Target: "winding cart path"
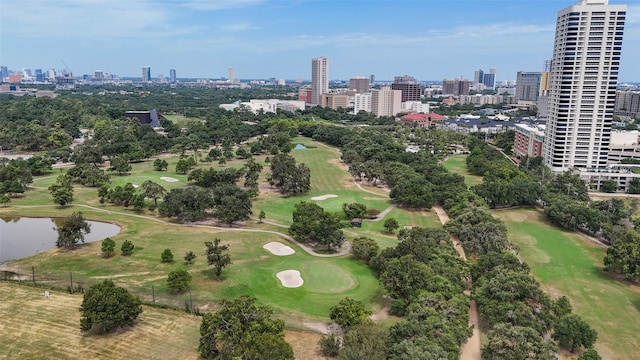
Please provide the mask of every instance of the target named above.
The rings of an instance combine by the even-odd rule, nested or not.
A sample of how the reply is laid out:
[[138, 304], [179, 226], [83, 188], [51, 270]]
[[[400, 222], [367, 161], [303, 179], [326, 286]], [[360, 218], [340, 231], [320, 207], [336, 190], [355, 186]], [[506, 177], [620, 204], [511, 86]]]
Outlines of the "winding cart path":
[[[472, 336], [468, 338], [466, 343], [461, 348], [460, 360], [481, 360], [481, 349], [480, 340], [479, 321], [476, 304], [474, 300], [470, 300], [469, 315], [469, 325], [473, 327], [473, 331]], [[443, 225], [450, 220], [445, 210], [439, 205], [434, 205], [433, 209], [436, 213], [440, 221]], [[466, 256], [463, 248], [459, 240], [455, 237], [451, 236], [450, 238], [457, 252], [462, 259], [466, 260]], [[465, 295], [470, 295], [470, 291], [465, 291]]]

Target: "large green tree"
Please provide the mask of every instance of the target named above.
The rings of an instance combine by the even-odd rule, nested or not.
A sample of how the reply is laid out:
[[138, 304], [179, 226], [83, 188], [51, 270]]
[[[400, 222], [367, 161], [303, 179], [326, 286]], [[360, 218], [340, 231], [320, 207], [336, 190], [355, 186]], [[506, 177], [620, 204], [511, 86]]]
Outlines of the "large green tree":
[[368, 319], [368, 317], [372, 314], [371, 310], [367, 308], [363, 302], [347, 297], [346, 297], [337, 304], [331, 307], [330, 312], [330, 318], [336, 322], [341, 328], [346, 330]]
[[500, 323], [488, 332], [488, 339], [482, 350], [482, 357], [487, 359], [498, 360], [528, 359], [537, 360], [546, 360], [557, 359], [557, 347], [551, 341], [545, 340], [533, 329], [528, 327], [514, 326], [508, 323]]
[[272, 309], [265, 306], [257, 306], [254, 298], [244, 296], [234, 300], [223, 300], [220, 309], [214, 313], [207, 313], [203, 315], [200, 330], [200, 339], [198, 349], [202, 358], [228, 360], [236, 359], [251, 360], [273, 359], [284, 360], [294, 360], [294, 355], [291, 347], [284, 339], [284, 321], [274, 318]]
[[214, 205], [213, 198], [208, 190], [192, 186], [190, 187], [173, 189], [166, 194], [163, 201], [159, 206], [160, 214], [169, 217], [174, 217], [180, 220], [194, 221], [203, 217], [206, 215], [206, 210], [211, 209]]
[[54, 202], [61, 206], [65, 206], [73, 201], [73, 193], [74, 195], [73, 187], [71, 183], [72, 179], [69, 175], [63, 174], [56, 179], [56, 183], [53, 184], [48, 188], [53, 198]]
[[84, 243], [84, 236], [90, 232], [90, 225], [84, 218], [81, 212], [74, 212], [66, 217], [56, 229], [58, 234], [58, 238], [55, 245], [59, 248], [73, 249], [77, 246], [78, 242]]
[[144, 196], [148, 198], [153, 199], [155, 205], [157, 206], [157, 199], [162, 198], [166, 193], [166, 189], [160, 185], [150, 180], [148, 180], [143, 182], [141, 186], [143, 191]]
[[133, 326], [137, 317], [142, 311], [141, 302], [138, 297], [129, 293], [126, 289], [117, 286], [110, 280], [103, 280], [105, 281], [92, 286], [85, 291], [80, 309], [81, 314], [80, 327], [82, 331], [87, 331], [96, 327], [101, 334], [118, 328]]
[[310, 169], [304, 164], [296, 164], [296, 159], [286, 153], [282, 153], [274, 156], [271, 160], [271, 172], [269, 176], [270, 183], [280, 189], [283, 194], [288, 195], [299, 195], [307, 192], [311, 189], [311, 185]]
[[312, 242], [326, 246], [329, 250], [340, 247], [344, 241], [344, 235], [342, 230], [346, 225], [337, 214], [327, 212], [321, 207], [315, 203], [301, 202], [295, 205], [295, 209], [292, 215], [293, 222], [288, 231], [290, 235], [300, 242]]
[[573, 353], [574, 352], [582, 347], [589, 348], [594, 344], [597, 338], [597, 332], [590, 327], [584, 320], [577, 315], [573, 314], [569, 314], [560, 318], [554, 327], [553, 339], [558, 340], [560, 347], [568, 350]]
[[220, 244], [221, 240], [219, 238], [215, 238], [213, 242], [205, 242], [206, 250], [207, 263], [214, 266], [216, 278], [220, 280], [222, 269], [232, 263], [229, 253], [229, 246]]
[[360, 360], [364, 359], [371, 360], [383, 360], [387, 359], [386, 354], [387, 350], [386, 343], [388, 335], [388, 330], [382, 326], [369, 321], [366, 321], [351, 328], [345, 335], [343, 339], [343, 348], [339, 351], [338, 360]]

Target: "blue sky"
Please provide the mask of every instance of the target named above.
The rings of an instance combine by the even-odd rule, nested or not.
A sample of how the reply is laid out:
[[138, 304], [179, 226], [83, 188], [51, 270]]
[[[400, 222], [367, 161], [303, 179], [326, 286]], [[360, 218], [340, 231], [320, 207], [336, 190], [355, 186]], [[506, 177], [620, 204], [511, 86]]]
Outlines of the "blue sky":
[[[153, 78], [160, 74], [168, 77], [169, 69], [175, 68], [179, 77], [216, 78], [226, 76], [228, 66], [234, 67], [236, 78], [310, 78], [311, 58], [321, 56], [330, 58], [330, 79], [347, 79], [353, 76], [374, 74], [379, 81], [408, 73], [421, 81], [456, 77], [473, 78], [474, 69], [497, 67], [497, 80], [515, 79], [517, 71], [541, 71], [545, 60], [551, 59], [557, 10], [573, 4], [578, 0], [300, 0], [0, 0], [0, 64], [15, 70], [23, 68], [63, 69], [62, 58], [77, 75], [89, 74], [98, 69], [123, 76], [141, 77], [141, 66], [150, 66]], [[609, 0], [611, 4], [627, 3], [628, 7], [620, 73], [620, 81], [640, 81], [640, 0]]]

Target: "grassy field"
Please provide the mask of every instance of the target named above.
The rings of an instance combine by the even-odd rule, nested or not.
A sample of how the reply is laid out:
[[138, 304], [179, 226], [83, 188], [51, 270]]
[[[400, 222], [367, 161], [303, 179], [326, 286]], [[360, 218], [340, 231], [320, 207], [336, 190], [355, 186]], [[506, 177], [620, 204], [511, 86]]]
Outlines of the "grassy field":
[[[353, 182], [351, 176], [347, 171], [345, 167], [339, 160], [339, 151], [307, 138], [294, 138], [293, 143], [300, 143], [305, 145], [308, 149], [294, 150], [290, 154], [295, 157], [298, 163], [304, 163], [310, 168], [311, 176], [311, 191], [301, 196], [285, 197], [274, 191], [262, 191], [261, 195], [254, 203], [254, 209], [264, 211], [268, 219], [285, 224], [290, 224], [292, 220], [291, 213], [295, 210], [294, 206], [301, 201], [312, 202], [311, 198], [328, 194], [337, 195], [337, 197], [316, 202], [326, 210], [334, 212], [342, 212], [342, 203], [358, 202], [382, 211], [391, 204], [387, 194], [376, 195], [359, 190]], [[265, 173], [269, 170], [265, 169]]]
[[[126, 330], [100, 336], [83, 335], [79, 329], [80, 314], [78, 310], [83, 296], [52, 291], [50, 300], [44, 298], [42, 289], [8, 283], [0, 282], [0, 319], [0, 358], [15, 359], [198, 359], [199, 355], [197, 351], [201, 318], [178, 311], [144, 306], [136, 326]], [[286, 340], [291, 344], [297, 359], [323, 359], [317, 352], [317, 343], [321, 335], [305, 332], [285, 330]]]
[[471, 174], [467, 171], [466, 164], [465, 160], [467, 155], [450, 155], [443, 164], [445, 168], [452, 172], [457, 173], [465, 177], [465, 182], [469, 187], [475, 185], [482, 183], [482, 178], [483, 177]]
[[497, 210], [494, 214], [504, 220], [508, 227], [510, 240], [520, 248], [520, 257], [530, 265], [533, 274], [540, 282], [545, 290], [554, 298], [565, 295], [570, 299], [575, 312], [584, 318], [598, 333], [598, 340], [595, 347], [603, 359], [632, 359], [637, 357], [640, 340], [637, 336], [640, 330], [640, 287], [621, 280], [616, 280], [602, 270], [602, 261], [606, 250], [580, 235], [562, 230], [546, 223], [541, 213], [533, 209]]
[[[271, 231], [286, 233], [286, 228], [267, 223], [258, 224], [254, 219], [230, 229], [214, 229], [211, 222], [199, 227], [176, 224], [146, 210], [139, 212], [98, 202], [97, 189], [75, 186], [73, 205], [61, 209], [54, 204], [47, 189], [64, 170], [55, 169], [53, 173], [36, 179], [24, 196], [12, 199], [10, 206], [0, 209], [0, 215], [58, 217], [81, 210], [87, 219], [116, 223], [123, 229], [115, 238], [117, 250], [124, 240], [131, 240], [137, 247], [130, 257], [118, 255], [108, 259], [100, 257], [100, 243], [87, 244], [74, 251], [52, 250], [5, 264], [27, 275], [33, 265], [39, 284], [49, 284], [53, 288], [67, 288], [72, 273], [74, 282], [88, 286], [109, 277], [150, 303], [155, 298], [156, 303], [182, 308], [192, 300], [194, 306], [204, 311], [214, 309], [218, 300], [248, 294], [256, 297], [259, 303], [273, 307], [277, 316], [285, 320], [288, 329], [287, 336], [301, 359], [314, 359], [318, 335], [291, 331], [309, 329], [309, 323], [327, 322], [330, 308], [346, 296], [364, 301], [376, 313], [382, 306], [383, 300], [381, 287], [370, 269], [350, 256], [323, 258], [312, 256]], [[265, 180], [269, 169], [266, 165], [260, 179], [260, 196], [253, 202], [254, 217], [262, 210], [266, 212], [266, 219], [288, 226], [295, 204], [321, 195], [334, 194], [338, 197], [316, 202], [327, 210], [342, 213], [342, 203], [360, 202], [383, 211], [391, 205], [386, 189], [361, 184], [362, 190], [356, 185], [339, 159], [339, 150], [306, 138], [297, 138], [292, 142], [305, 144], [309, 149], [291, 151], [293, 156], [310, 167], [312, 176], [312, 191], [300, 197], [284, 197], [269, 187]], [[176, 155], [164, 155], [170, 166], [167, 172], [155, 172], [152, 168], [153, 159], [134, 164], [130, 176], [111, 176], [112, 185], [123, 185], [128, 182], [138, 185], [149, 179], [169, 189], [187, 185], [187, 176], [175, 174]], [[217, 237], [229, 245], [233, 264], [224, 270], [222, 281], [217, 281], [204, 256], [204, 241], [210, 241]], [[170, 271], [182, 265], [182, 258], [187, 251], [194, 251], [198, 257], [188, 268], [193, 277], [191, 294], [177, 294], [170, 292], [166, 285], [166, 277]], [[394, 207], [385, 217], [395, 217], [402, 226], [436, 227], [441, 225], [432, 211], [410, 211]], [[383, 233], [383, 221], [374, 222], [365, 220], [362, 229], [344, 229], [348, 238], [367, 236], [375, 239], [383, 248], [397, 244], [396, 234]], [[298, 288], [284, 288], [276, 276], [278, 272], [291, 269], [300, 270], [305, 285]], [[295, 254], [283, 257], [273, 255], [261, 247], [271, 241], [283, 242], [295, 249]], [[70, 339], [69, 346], [76, 346], [74, 341], [79, 341], [83, 352], [73, 353], [71, 357], [93, 357], [81, 339]], [[174, 255], [174, 264], [162, 264], [159, 256], [167, 247]], [[33, 354], [45, 354], [53, 344], [45, 338], [40, 349]], [[22, 339], [10, 351], [18, 351], [26, 341], [40, 341], [36, 336], [34, 340]], [[243, 160], [231, 160], [225, 167], [242, 167]], [[138, 358], [153, 357], [124, 352], [122, 358]], [[19, 357], [39, 357], [23, 350], [14, 353]], [[74, 337], [79, 333], [74, 319], [69, 330]], [[6, 307], [17, 307], [15, 298], [10, 298]], [[201, 164], [201, 168], [220, 167], [217, 163]], [[162, 339], [144, 339], [151, 350], [154, 342]], [[256, 156], [256, 161], [264, 163], [266, 155]], [[161, 177], [176, 178], [178, 182], [168, 182]], [[196, 352], [190, 350], [183, 352], [187, 358]], [[77, 311], [77, 305], [70, 301], [71, 311]], [[9, 346], [0, 342], [0, 353]], [[2, 337], [9, 328], [0, 326]], [[16, 316], [15, 323], [27, 322]], [[158, 354], [163, 354], [163, 347], [158, 345]], [[56, 320], [47, 319], [46, 323], [56, 324]], [[177, 351], [191, 345], [176, 346]], [[181, 329], [178, 325], [169, 324], [172, 328]], [[51, 357], [66, 358], [63, 354]], [[179, 336], [174, 341], [183, 342]]]
[[[29, 269], [35, 265], [37, 275], [44, 277], [67, 280], [71, 272], [76, 282], [94, 283], [104, 278], [114, 278], [119, 285], [127, 287], [148, 302], [152, 301], [152, 286], [158, 302], [182, 308], [188, 296], [173, 293], [166, 287], [166, 277], [171, 270], [181, 266], [184, 253], [194, 251], [198, 256], [193, 265], [187, 266], [193, 277], [192, 292], [195, 306], [206, 306], [223, 298], [240, 296], [246, 294], [256, 296], [261, 303], [273, 306], [280, 315], [297, 319], [327, 319], [330, 307], [346, 296], [358, 299], [377, 307], [381, 297], [379, 284], [367, 266], [348, 257], [338, 258], [316, 258], [290, 243], [297, 253], [284, 257], [276, 256], [261, 247], [271, 241], [288, 242], [278, 236], [270, 233], [220, 230], [204, 227], [191, 227], [160, 223], [149, 219], [123, 215], [127, 213], [104, 213], [90, 208], [72, 207], [62, 210], [53, 207], [29, 208], [31, 216], [46, 216], [61, 215], [79, 210], [88, 218], [104, 221], [116, 222], [122, 226], [122, 232], [114, 238], [117, 249], [125, 239], [131, 240], [136, 246], [134, 254], [128, 257], [117, 255], [106, 260], [100, 256], [100, 243], [87, 244], [74, 251], [52, 250], [27, 258], [9, 262], [8, 266]], [[223, 271], [223, 281], [216, 281], [212, 270], [207, 266], [204, 254], [204, 241], [211, 241], [217, 237], [229, 245], [231, 258], [235, 262]], [[294, 289], [284, 288], [276, 277], [275, 273], [290, 269], [299, 269], [307, 285]], [[329, 269], [338, 272], [349, 286], [316, 280]], [[167, 248], [171, 250], [175, 259], [173, 264], [160, 263], [160, 254]], [[3, 214], [21, 214], [25, 209], [7, 208]], [[304, 269], [311, 262], [317, 266]]]

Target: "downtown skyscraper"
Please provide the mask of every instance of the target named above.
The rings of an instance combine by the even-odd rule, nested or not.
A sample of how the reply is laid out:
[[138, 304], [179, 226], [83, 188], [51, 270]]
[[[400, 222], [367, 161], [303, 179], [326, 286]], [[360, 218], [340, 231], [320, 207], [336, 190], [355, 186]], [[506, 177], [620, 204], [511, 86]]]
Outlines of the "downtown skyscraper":
[[319, 105], [321, 102], [321, 94], [328, 93], [329, 89], [328, 70], [329, 72], [328, 59], [325, 57], [312, 58], [312, 83], [311, 87], [312, 91], [312, 95], [311, 99], [313, 104]]
[[574, 168], [601, 168], [606, 166], [610, 139], [611, 125], [614, 108], [624, 26], [626, 14], [626, 5], [609, 5], [607, 0], [583, 0], [558, 12], [553, 55], [551, 66], [548, 115], [543, 152], [544, 164], [555, 172], [562, 172]]

